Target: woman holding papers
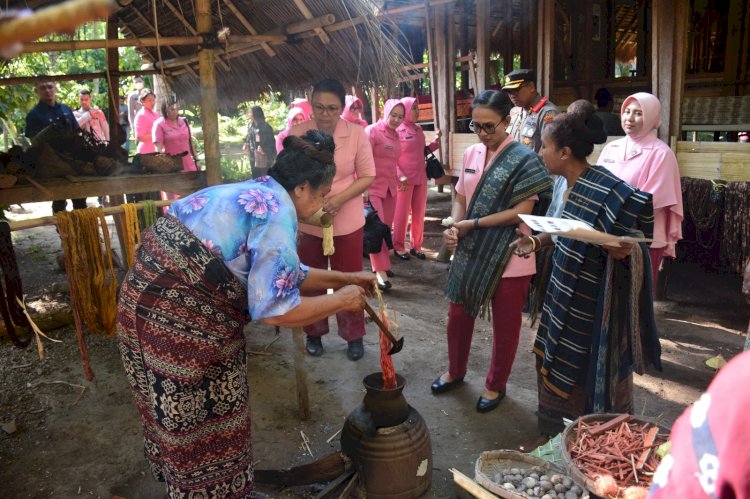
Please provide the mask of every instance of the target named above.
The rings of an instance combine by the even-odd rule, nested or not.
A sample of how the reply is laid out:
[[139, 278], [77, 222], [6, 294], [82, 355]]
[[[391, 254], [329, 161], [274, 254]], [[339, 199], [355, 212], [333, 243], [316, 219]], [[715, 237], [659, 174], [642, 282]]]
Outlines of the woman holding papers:
[[598, 162], [617, 176], [638, 189], [652, 194], [654, 215], [653, 242], [650, 247], [653, 280], [656, 284], [656, 275], [664, 257], [675, 258], [675, 243], [682, 238], [681, 226], [683, 218], [683, 208], [679, 170], [676, 156], [667, 144], [657, 138], [656, 134], [661, 122], [661, 108], [659, 100], [653, 94], [638, 92], [626, 98], [621, 109], [621, 122], [627, 136], [607, 144], [600, 155]]
[[506, 94], [488, 89], [473, 100], [471, 127], [479, 137], [480, 143], [466, 149], [451, 214], [455, 222], [443, 235], [445, 245], [455, 251], [446, 287], [446, 294], [450, 301], [447, 328], [449, 369], [433, 382], [431, 389], [434, 394], [443, 393], [461, 385], [466, 372], [476, 315], [491, 316], [493, 329], [492, 361], [487, 374], [483, 392], [476, 405], [477, 412], [487, 412], [497, 407], [505, 395], [507, 382], [518, 345], [522, 310], [530, 282], [535, 270], [534, 262], [513, 255], [510, 244], [514, 238], [514, 229], [520, 225], [519, 214], [529, 214], [536, 210], [543, 213], [550, 193], [551, 181], [539, 157], [530, 149], [516, 142], [505, 132], [512, 104]]
[[[551, 276], [545, 297], [534, 349], [537, 359], [539, 408], [538, 417], [540, 432], [553, 436], [563, 428], [563, 418], [574, 419], [584, 414], [606, 412], [633, 412], [632, 372], [643, 373], [646, 364], [650, 363], [660, 370], [660, 346], [654, 323], [649, 254], [646, 245], [600, 246], [559, 236], [554, 244], [549, 234], [530, 236], [517, 232], [519, 237], [512, 245], [520, 256], [530, 255], [544, 245], [554, 245]], [[557, 193], [562, 203], [557, 217], [585, 222], [600, 231], [616, 235], [626, 235], [637, 230], [651, 238], [653, 222], [651, 195], [637, 190], [602, 167], [588, 164], [585, 158], [592, 152], [594, 143], [603, 143], [607, 137], [591, 103], [576, 112], [561, 114], [545, 127], [540, 152], [549, 171], [564, 178], [566, 190]]]

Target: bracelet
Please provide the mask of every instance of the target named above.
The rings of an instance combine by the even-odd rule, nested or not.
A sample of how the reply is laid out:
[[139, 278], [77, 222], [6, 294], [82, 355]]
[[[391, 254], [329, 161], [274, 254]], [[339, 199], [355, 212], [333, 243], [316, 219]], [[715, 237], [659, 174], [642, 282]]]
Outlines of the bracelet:
[[473, 219], [474, 225], [473, 224], [474, 229], [478, 229], [480, 228], [479, 223], [479, 218], [477, 217]]
[[534, 235], [531, 236], [531, 237], [534, 242], [536, 243], [534, 251], [536, 251], [542, 248], [542, 243], [539, 237]]
[[536, 240], [534, 236], [529, 236], [531, 243], [531, 253], [535, 252], [537, 249], [537, 244]]

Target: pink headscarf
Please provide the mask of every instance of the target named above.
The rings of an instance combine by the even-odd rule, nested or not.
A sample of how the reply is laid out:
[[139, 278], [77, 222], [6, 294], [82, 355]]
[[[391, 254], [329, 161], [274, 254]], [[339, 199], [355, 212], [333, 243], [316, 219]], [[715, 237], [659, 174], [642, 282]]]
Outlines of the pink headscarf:
[[656, 138], [657, 134], [657, 130], [661, 124], [661, 106], [657, 97], [649, 93], [643, 92], [638, 92], [626, 98], [621, 107], [621, 115], [628, 106], [635, 101], [640, 105], [643, 118], [643, 128], [636, 133], [627, 135], [628, 138], [637, 143], [644, 141], [649, 141]]
[[294, 99], [291, 104], [292, 108], [298, 108], [302, 110], [305, 121], [311, 120], [312, 116], [312, 107], [310, 103], [305, 99]]
[[398, 99], [388, 99], [384, 104], [383, 116], [374, 126], [382, 130], [390, 131], [396, 134], [395, 129], [391, 129], [387, 124], [388, 118], [390, 114], [397, 105], [404, 106], [404, 104]]
[[303, 121], [308, 121], [305, 117], [304, 110], [299, 107], [292, 107], [289, 111], [287, 115], [287, 126], [285, 130], [280, 131], [277, 135], [275, 144], [277, 152], [281, 152], [283, 148], [283, 143], [284, 139], [288, 136], [289, 132], [293, 125], [292, 122], [294, 118], [298, 115], [303, 115]]
[[412, 108], [416, 103], [417, 99], [414, 97], [404, 97], [399, 101], [404, 105], [405, 109], [405, 113], [404, 122], [413, 125], [416, 124], [410, 120], [410, 115]]
[[364, 108], [362, 101], [358, 97], [351, 95], [346, 95], [345, 100], [345, 104], [343, 112], [342, 110], [341, 118], [349, 122], [361, 125], [361, 126], [365, 127], [369, 124], [365, 120], [352, 118], [349, 113], [351, 107], [354, 103], [358, 103]]

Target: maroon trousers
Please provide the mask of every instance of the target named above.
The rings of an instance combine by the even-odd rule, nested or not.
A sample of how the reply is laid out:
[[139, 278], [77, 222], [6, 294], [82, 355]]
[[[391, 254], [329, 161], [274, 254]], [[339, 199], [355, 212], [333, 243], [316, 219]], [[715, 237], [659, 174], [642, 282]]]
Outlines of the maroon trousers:
[[[363, 227], [351, 233], [334, 237], [334, 254], [329, 257], [323, 255], [322, 244], [322, 238], [299, 232], [298, 251], [301, 262], [311, 267], [322, 269], [328, 269], [330, 260], [330, 269], [345, 272], [357, 272], [363, 270]], [[359, 339], [365, 336], [365, 327], [364, 316], [362, 312], [341, 312], [336, 314], [339, 335], [348, 342]], [[323, 336], [329, 332], [328, 317], [319, 321], [304, 327], [305, 333], [310, 336]], [[324, 294], [324, 290], [323, 291], [301, 292], [302, 296], [316, 296]]]
[[[523, 307], [533, 275], [519, 277], [502, 278], [492, 298], [491, 306], [493, 333], [492, 356], [485, 384], [487, 390], [501, 392], [505, 387], [509, 377], [519, 341]], [[462, 376], [466, 373], [475, 322], [475, 318], [465, 313], [464, 306], [450, 302], [449, 306], [447, 330], [449, 361], [449, 374], [454, 379]]]

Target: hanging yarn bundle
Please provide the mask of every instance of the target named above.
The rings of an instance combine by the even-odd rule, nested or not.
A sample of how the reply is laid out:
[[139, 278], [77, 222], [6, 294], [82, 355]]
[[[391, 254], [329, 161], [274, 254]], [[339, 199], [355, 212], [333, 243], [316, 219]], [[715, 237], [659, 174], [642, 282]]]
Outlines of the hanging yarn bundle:
[[29, 323], [16, 299], [23, 300], [22, 285], [12, 242], [10, 227], [6, 221], [0, 221], [0, 266], [4, 280], [5, 290], [0, 283], [0, 311], [8, 334], [13, 343], [20, 348], [25, 348], [30, 344], [31, 338], [23, 340], [18, 337], [15, 330], [15, 326], [26, 328], [30, 327]]
[[123, 250], [128, 267], [132, 267], [134, 263], [135, 253], [141, 242], [138, 212], [138, 205], [131, 203], [121, 205], [124, 210], [124, 217], [123, 240], [124, 246]]
[[323, 255], [328, 256], [333, 255], [335, 251], [333, 235], [333, 225], [326, 226], [322, 226], [323, 244]]
[[[107, 225], [101, 208], [89, 208], [70, 212], [62, 211], [56, 214], [58, 229], [66, 262], [66, 268], [70, 270], [69, 280], [71, 288], [72, 305], [86, 324], [89, 331], [104, 332], [109, 335], [114, 335], [116, 320], [116, 302], [117, 284], [111, 257], [111, 249]], [[102, 240], [106, 249], [102, 252]]]
[[153, 200], [144, 200], [138, 203], [142, 208], [140, 222], [141, 222], [140, 226], [142, 230], [148, 228], [156, 222], [157, 216], [157, 208]]

